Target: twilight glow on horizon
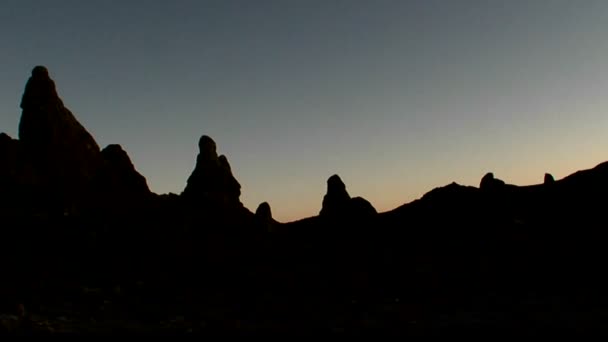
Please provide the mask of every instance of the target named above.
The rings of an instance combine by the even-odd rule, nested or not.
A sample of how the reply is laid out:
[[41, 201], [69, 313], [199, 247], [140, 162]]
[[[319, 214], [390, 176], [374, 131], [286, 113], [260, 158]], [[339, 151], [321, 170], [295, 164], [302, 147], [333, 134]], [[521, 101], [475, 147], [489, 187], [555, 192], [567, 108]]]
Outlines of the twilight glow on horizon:
[[269, 201], [275, 219], [285, 222], [318, 214], [329, 176], [339, 174], [351, 195], [365, 197], [382, 213], [452, 182], [477, 186], [486, 171], [513, 185], [541, 184], [545, 171], [560, 179], [577, 170], [591, 168], [608, 159], [608, 1], [598, 0], [489, 0], [421, 1], [393, 0], [285, 0], [67, 1], [4, 0], [0, 4], [0, 130], [16, 138], [20, 114], [19, 102], [32, 67], [46, 65], [64, 103], [103, 147], [112, 143], [121, 144], [154, 193], [181, 193], [194, 167], [200, 135], [210, 135], [218, 144], [218, 153], [226, 155], [242, 188], [241, 202], [253, 212], [260, 202]]

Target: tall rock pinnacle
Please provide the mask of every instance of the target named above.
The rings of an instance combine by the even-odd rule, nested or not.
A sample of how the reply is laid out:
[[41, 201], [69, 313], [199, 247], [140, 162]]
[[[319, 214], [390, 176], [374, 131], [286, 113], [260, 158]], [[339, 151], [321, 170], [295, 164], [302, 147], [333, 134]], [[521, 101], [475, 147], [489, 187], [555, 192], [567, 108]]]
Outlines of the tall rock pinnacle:
[[232, 173], [227, 158], [223, 155], [218, 156], [216, 144], [209, 136], [203, 135], [199, 141], [199, 151], [195, 168], [188, 180], [187, 185], [183, 192], [184, 198], [197, 202], [204, 202], [214, 204], [233, 206], [242, 206], [239, 199], [241, 192], [241, 186]]
[[19, 140], [32, 158], [42, 177], [47, 179], [49, 183], [64, 187], [71, 185], [78, 187], [82, 181], [86, 181], [93, 177], [101, 162], [101, 156], [99, 147], [93, 138], [64, 105], [57, 93], [54, 82], [50, 77], [47, 69], [42, 66], [36, 66], [27, 82], [21, 103], [22, 114], [19, 126]]
[[341, 179], [336, 173], [327, 180], [327, 193], [323, 196], [322, 208], [319, 214], [322, 217], [328, 217], [357, 220], [362, 219], [367, 219], [376, 215], [377, 211], [368, 201], [361, 197], [356, 197], [352, 198], [347, 191], [345, 185]]
[[343, 212], [348, 205], [351, 198], [346, 189], [345, 185], [341, 179], [337, 174], [333, 174], [327, 181], [327, 192], [324, 196], [322, 204], [322, 208], [319, 215], [329, 215], [334, 214], [339, 212]]

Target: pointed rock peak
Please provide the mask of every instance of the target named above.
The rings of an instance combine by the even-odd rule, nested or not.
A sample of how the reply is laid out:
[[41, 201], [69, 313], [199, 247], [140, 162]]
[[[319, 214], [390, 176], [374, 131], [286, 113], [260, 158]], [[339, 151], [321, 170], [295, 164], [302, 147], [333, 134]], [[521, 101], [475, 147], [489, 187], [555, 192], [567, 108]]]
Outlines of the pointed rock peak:
[[57, 93], [54, 81], [50, 78], [49, 73], [47, 68], [43, 66], [37, 66], [31, 71], [31, 76], [26, 84], [25, 90], [21, 102], [21, 108], [25, 110], [34, 109], [54, 103], [62, 105], [61, 101]]
[[277, 222], [273, 219], [270, 206], [267, 202], [262, 202], [258, 207], [255, 213], [255, 217], [254, 219], [259, 229], [260, 227], [263, 231], [270, 232], [274, 232], [276, 227]]
[[262, 202], [258, 207], [255, 213], [256, 217], [257, 217], [264, 220], [268, 220], [272, 219], [271, 207], [270, 206], [267, 202]]
[[333, 193], [337, 194], [341, 193], [342, 194], [346, 193], [347, 196], [349, 197], [346, 190], [346, 186], [345, 185], [341, 179], [337, 174], [333, 174], [327, 181], [327, 193]]
[[199, 151], [195, 168], [188, 179], [186, 187], [183, 193], [187, 198], [197, 201], [228, 204], [236, 204], [240, 205], [240, 190], [241, 186], [232, 174], [230, 166], [227, 159], [224, 155], [218, 156], [216, 143], [208, 135], [203, 135], [199, 140]]
[[19, 123], [19, 140], [35, 167], [38, 176], [56, 192], [65, 198], [75, 198], [76, 194], [83, 194], [87, 185], [97, 172], [102, 160], [99, 147], [93, 137], [78, 121], [68, 108], [66, 108], [57, 93], [54, 82], [49, 76], [48, 70], [42, 66], [38, 66], [33, 69], [25, 87], [21, 102], [22, 113]]
[[555, 180], [553, 176], [549, 173], [545, 173], [544, 178], [544, 184], [550, 184], [555, 182]]
[[199, 155], [200, 155], [205, 158], [210, 159], [216, 159], [218, 158], [217, 151], [217, 146], [214, 140], [208, 136], [207, 135], [203, 135], [199, 140], [198, 147], [199, 145]]
[[345, 185], [341, 179], [337, 174], [333, 174], [327, 181], [327, 192], [323, 198], [322, 207], [319, 215], [332, 215], [343, 211], [346, 206], [347, 206], [350, 199], [350, 196], [347, 191]]
[[110, 144], [104, 148], [101, 152], [104, 162], [103, 166], [97, 180], [97, 185], [101, 188], [102, 192], [108, 192], [122, 196], [137, 195], [146, 195], [150, 193], [145, 177], [138, 173], [128, 155], [121, 145], [115, 144]]

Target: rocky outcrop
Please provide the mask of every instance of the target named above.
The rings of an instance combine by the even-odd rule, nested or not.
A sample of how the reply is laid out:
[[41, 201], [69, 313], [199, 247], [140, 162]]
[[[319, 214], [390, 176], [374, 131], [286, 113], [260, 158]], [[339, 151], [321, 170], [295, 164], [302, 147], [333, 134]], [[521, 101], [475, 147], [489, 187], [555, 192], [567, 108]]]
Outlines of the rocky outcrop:
[[56, 90], [54, 81], [50, 77], [47, 69], [42, 66], [38, 66], [33, 69], [31, 76], [27, 82], [21, 103], [22, 113], [19, 125], [19, 140], [25, 153], [29, 156], [36, 171], [37, 176], [49, 188], [50, 192], [58, 194], [63, 198], [75, 198], [79, 196], [97, 172], [102, 163], [102, 159], [99, 147], [93, 138], [64, 105]]
[[324, 196], [320, 213], [321, 216], [333, 215], [346, 211], [351, 199], [350, 195], [348, 193], [345, 185], [341, 179], [337, 174], [333, 174], [327, 181], [327, 192]]
[[140, 199], [150, 194], [146, 179], [136, 170], [127, 153], [117, 144], [111, 144], [102, 150], [103, 163], [97, 178], [95, 184], [99, 191], [108, 195], [112, 195], [120, 199]]
[[327, 181], [327, 192], [323, 199], [322, 208], [319, 214], [322, 217], [360, 218], [373, 216], [377, 213], [376, 209], [368, 201], [361, 197], [357, 197], [351, 198], [344, 183], [338, 175], [334, 174]]
[[490, 192], [498, 190], [504, 188], [505, 184], [505, 182], [499, 179], [495, 178], [493, 173], [491, 172], [490, 172], [486, 174], [482, 178], [480, 182], [480, 189], [484, 191], [488, 191]]
[[268, 232], [273, 232], [276, 222], [272, 217], [271, 208], [267, 202], [263, 202], [257, 207], [255, 214], [255, 221], [258, 227], [263, 231]]
[[255, 215], [258, 220], [265, 222], [270, 222], [272, 219], [272, 215], [270, 205], [266, 202], [264, 202], [260, 204], [256, 210]]
[[361, 197], [355, 197], [350, 200], [350, 210], [356, 213], [361, 217], [370, 217], [375, 215], [378, 213], [371, 203], [365, 199]]
[[199, 151], [195, 168], [187, 181], [187, 184], [182, 194], [185, 199], [192, 202], [200, 202], [225, 207], [242, 206], [240, 200], [241, 186], [233, 175], [229, 164], [227, 158], [223, 155], [218, 156], [216, 144], [209, 136], [203, 135], [199, 141]]
[[553, 176], [549, 173], [545, 173], [544, 178], [544, 184], [551, 184], [555, 183], [555, 180]]

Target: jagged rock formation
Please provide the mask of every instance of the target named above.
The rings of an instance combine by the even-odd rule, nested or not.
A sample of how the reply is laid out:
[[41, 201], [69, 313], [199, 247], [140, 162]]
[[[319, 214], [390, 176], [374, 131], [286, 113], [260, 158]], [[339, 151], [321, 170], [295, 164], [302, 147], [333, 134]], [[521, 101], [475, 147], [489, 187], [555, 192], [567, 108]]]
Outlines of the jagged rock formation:
[[53, 211], [65, 213], [97, 208], [103, 211], [103, 206], [117, 206], [112, 202], [133, 203], [150, 194], [145, 178], [136, 171], [126, 153], [119, 145], [110, 145], [102, 152], [92, 136], [78, 121], [69, 109], [65, 107], [46, 68], [42, 66], [35, 66], [26, 84], [21, 103], [22, 113], [19, 124], [19, 140], [12, 139], [6, 134], [0, 135], [0, 161], [4, 166], [0, 172], [2, 187], [9, 196], [27, 198], [28, 204], [23, 205], [49, 208]]
[[345, 218], [348, 217], [359, 217], [373, 215], [377, 213], [374, 207], [366, 200], [360, 197], [351, 198], [346, 189], [346, 186], [338, 175], [334, 173], [327, 181], [327, 192], [324, 196], [322, 204], [322, 208], [319, 214], [322, 217], [332, 217], [341, 216]]
[[549, 173], [545, 173], [544, 178], [544, 184], [551, 184], [555, 183], [555, 180], [553, 176]]
[[185, 199], [192, 202], [197, 202], [224, 207], [241, 207], [242, 205], [240, 201], [241, 187], [239, 183], [233, 175], [229, 164], [226, 157], [223, 155], [218, 156], [216, 144], [209, 136], [203, 135], [199, 141], [199, 151], [195, 168], [187, 181], [187, 184], [182, 194]]
[[95, 140], [64, 105], [56, 90], [54, 81], [50, 77], [47, 69], [42, 66], [38, 66], [33, 69], [32, 74], [27, 83], [21, 102], [22, 114], [19, 125], [19, 140], [25, 151], [31, 158], [38, 175], [49, 186], [51, 191], [63, 193], [78, 194], [95, 175], [102, 162], [100, 150]]
[[137, 206], [141, 206], [143, 202], [150, 197], [151, 193], [148, 187], [146, 179], [141, 174], [137, 172], [128, 155], [119, 144], [111, 144], [102, 150], [101, 154], [103, 158], [102, 163], [95, 177], [92, 182], [90, 194], [92, 201], [97, 203], [97, 207], [115, 210], [128, 210]]

